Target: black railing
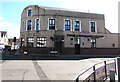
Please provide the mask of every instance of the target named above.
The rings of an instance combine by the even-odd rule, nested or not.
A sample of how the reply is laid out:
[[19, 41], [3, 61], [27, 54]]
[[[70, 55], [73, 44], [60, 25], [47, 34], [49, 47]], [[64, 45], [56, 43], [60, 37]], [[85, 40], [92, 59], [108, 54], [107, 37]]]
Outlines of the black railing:
[[109, 71], [110, 69], [114, 69], [116, 74], [116, 60], [114, 59], [110, 59], [112, 60], [103, 61], [105, 62], [100, 62], [94, 65], [83, 72], [84, 73], [79, 74], [75, 80], [75, 82], [95, 82], [102, 81], [106, 80], [109, 75]]

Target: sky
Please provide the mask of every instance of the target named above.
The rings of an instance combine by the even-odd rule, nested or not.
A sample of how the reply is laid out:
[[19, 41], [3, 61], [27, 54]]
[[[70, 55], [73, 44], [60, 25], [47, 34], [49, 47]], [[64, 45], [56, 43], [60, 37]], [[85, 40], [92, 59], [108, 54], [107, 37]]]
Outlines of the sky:
[[114, 33], [118, 33], [118, 4], [119, 0], [0, 0], [0, 31], [7, 31], [8, 33], [8, 37], [11, 38], [15, 37], [19, 38], [20, 36], [20, 28], [21, 14], [24, 8], [30, 5], [37, 5], [49, 7], [56, 7], [68, 9], [73, 11], [86, 12], [93, 13], [104, 14], [105, 16], [105, 28], [107, 28], [110, 32]]

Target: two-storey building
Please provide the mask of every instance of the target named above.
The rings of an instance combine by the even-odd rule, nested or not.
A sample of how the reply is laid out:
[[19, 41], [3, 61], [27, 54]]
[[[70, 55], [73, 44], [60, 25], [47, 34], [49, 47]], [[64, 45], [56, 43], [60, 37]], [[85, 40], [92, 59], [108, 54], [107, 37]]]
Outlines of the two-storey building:
[[104, 15], [102, 14], [87, 13], [71, 11], [64, 9], [48, 7], [44, 7], [36, 5], [30, 5], [24, 9], [21, 15], [21, 23], [20, 38], [21, 48], [27, 48], [30, 53], [43, 54], [50, 54], [52, 51], [52, 54], [55, 50], [58, 54], [114, 54], [118, 54], [118, 34], [114, 34], [108, 31], [105, 27], [105, 22]]

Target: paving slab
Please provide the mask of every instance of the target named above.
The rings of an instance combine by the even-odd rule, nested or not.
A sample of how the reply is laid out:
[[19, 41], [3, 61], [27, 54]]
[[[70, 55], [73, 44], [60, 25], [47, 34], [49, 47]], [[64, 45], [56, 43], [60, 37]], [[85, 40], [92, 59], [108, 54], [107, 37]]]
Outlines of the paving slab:
[[82, 73], [84, 71], [95, 64], [99, 62], [104, 61], [112, 58], [90, 58], [92, 59], [77, 60], [47, 60], [39, 61], [39, 60], [37, 61], [39, 65], [50, 80], [72, 80], [76, 78], [78, 74]]
[[106, 61], [104, 60], [113, 59], [111, 58], [88, 58], [90, 59], [76, 60], [33, 60], [35, 61], [31, 60], [9, 60], [5, 61], [2, 65], [2, 80], [74, 80], [78, 75], [79, 74], [81, 73], [90, 67], [99, 62]]
[[32, 61], [28, 60], [30, 61], [24, 60], [18, 60], [20, 61], [16, 60], [10, 60], [2, 64], [2, 80], [35, 80], [33, 79], [38, 80], [39, 80], [39, 78], [37, 74], [33, 64]]

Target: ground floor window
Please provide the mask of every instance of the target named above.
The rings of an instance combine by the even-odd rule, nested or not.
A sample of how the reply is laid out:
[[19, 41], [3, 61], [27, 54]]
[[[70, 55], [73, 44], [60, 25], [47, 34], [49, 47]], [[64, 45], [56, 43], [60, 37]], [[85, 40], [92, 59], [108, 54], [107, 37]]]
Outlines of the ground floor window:
[[24, 42], [25, 42], [23, 37], [22, 39], [21, 37], [21, 46], [24, 46]]
[[92, 39], [91, 42], [91, 47], [95, 48], [96, 46], [96, 39]]
[[29, 37], [28, 39], [27, 37], [27, 46], [29, 47], [33, 47], [34, 45], [34, 38], [33, 37]]
[[37, 37], [37, 47], [46, 47], [46, 37]]

